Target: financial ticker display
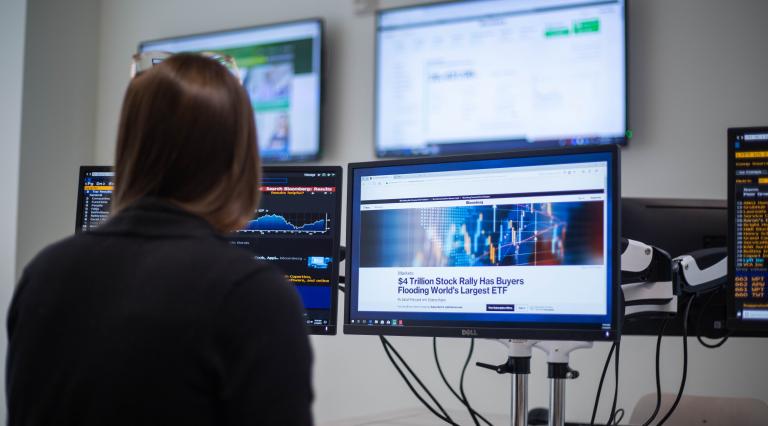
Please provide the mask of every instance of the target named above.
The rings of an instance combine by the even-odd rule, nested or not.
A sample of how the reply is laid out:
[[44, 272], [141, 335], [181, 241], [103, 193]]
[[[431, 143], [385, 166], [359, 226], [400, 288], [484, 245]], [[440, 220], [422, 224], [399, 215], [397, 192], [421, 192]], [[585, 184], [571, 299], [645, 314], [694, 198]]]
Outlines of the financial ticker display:
[[111, 207], [111, 201], [114, 184], [114, 173], [110, 167], [98, 166], [83, 166], [80, 170], [78, 185], [78, 193], [76, 227], [76, 233], [90, 230], [98, 226], [107, 220]]
[[729, 129], [729, 214], [730, 218], [729, 253], [729, 275], [731, 287], [732, 314], [740, 325], [748, 326], [768, 327], [768, 298], [766, 294], [766, 277], [768, 273], [766, 266], [766, 258], [768, 254], [768, 128], [756, 128]]
[[[254, 259], [271, 262], [283, 271], [287, 280], [296, 286], [306, 309], [305, 320], [311, 332], [315, 334], [336, 334], [336, 322], [340, 227], [340, 206], [342, 169], [338, 167], [265, 167], [260, 185], [261, 197], [260, 205], [249, 222], [240, 230], [226, 237], [236, 247], [252, 251]], [[110, 166], [82, 166], [78, 186], [78, 208], [75, 232], [89, 231], [106, 221], [109, 216], [114, 185], [114, 173]]]
[[260, 188], [261, 194], [260, 206], [252, 218], [243, 228], [229, 237], [232, 244], [253, 252], [255, 258], [273, 263], [283, 270], [287, 279], [295, 285], [303, 300], [306, 311], [306, 323], [318, 334], [335, 334], [336, 314], [336, 288], [338, 284], [338, 264], [340, 221], [341, 169], [337, 167], [298, 168], [294, 167], [266, 167]]

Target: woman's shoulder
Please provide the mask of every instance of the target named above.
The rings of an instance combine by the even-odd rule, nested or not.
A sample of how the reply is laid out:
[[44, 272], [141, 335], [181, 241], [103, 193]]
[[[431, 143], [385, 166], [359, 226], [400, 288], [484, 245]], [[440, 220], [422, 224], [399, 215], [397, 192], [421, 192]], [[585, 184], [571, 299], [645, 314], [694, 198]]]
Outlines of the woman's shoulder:
[[26, 265], [25, 272], [31, 275], [78, 274], [86, 270], [101, 271], [107, 276], [123, 276], [129, 271], [134, 277], [171, 276], [178, 277], [178, 281], [195, 282], [203, 284], [210, 282], [235, 285], [252, 275], [274, 277], [276, 268], [269, 263], [259, 260], [256, 254], [246, 249], [232, 246], [225, 238], [213, 236], [186, 238], [149, 238], [126, 235], [113, 235], [85, 232], [54, 242], [42, 250]]

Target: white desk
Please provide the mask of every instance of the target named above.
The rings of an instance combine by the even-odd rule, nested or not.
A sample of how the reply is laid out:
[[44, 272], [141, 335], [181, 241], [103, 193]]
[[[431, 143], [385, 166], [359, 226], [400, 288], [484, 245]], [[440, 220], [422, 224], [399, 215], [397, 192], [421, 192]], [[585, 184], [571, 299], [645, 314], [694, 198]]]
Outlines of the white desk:
[[[413, 408], [396, 411], [392, 411], [365, 416], [320, 423], [316, 426], [433, 426], [441, 424], [445, 424], [425, 408]], [[474, 425], [469, 415], [466, 411], [454, 410], [448, 410], [448, 412], [455, 422], [461, 425]], [[482, 413], [485, 418], [495, 425], [504, 426], [510, 424], [510, 419], [509, 415], [490, 414]]]

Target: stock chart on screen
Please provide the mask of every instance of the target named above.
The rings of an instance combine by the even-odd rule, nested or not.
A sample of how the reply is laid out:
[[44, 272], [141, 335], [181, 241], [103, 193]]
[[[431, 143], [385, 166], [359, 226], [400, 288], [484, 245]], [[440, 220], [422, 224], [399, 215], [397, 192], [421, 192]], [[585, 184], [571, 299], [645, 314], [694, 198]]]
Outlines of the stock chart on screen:
[[304, 302], [306, 313], [306, 322], [314, 331], [322, 333], [334, 330], [336, 306], [334, 291], [338, 282], [338, 260], [341, 169], [336, 167], [320, 168], [266, 167], [260, 188], [262, 202], [253, 217], [243, 228], [228, 238], [232, 244], [253, 252], [254, 258], [274, 263], [284, 271], [287, 279], [296, 286]]
[[[311, 332], [315, 334], [335, 334], [337, 305], [336, 288], [338, 284], [340, 203], [342, 171], [340, 167], [265, 167], [260, 187], [261, 197], [260, 205], [253, 217], [242, 229], [226, 237], [233, 246], [251, 251], [255, 259], [273, 263], [284, 272], [287, 280], [294, 284], [300, 295], [306, 309], [305, 320]], [[114, 185], [114, 173], [110, 166], [83, 166], [79, 171], [76, 232], [85, 232], [93, 229], [105, 222], [109, 216]]]

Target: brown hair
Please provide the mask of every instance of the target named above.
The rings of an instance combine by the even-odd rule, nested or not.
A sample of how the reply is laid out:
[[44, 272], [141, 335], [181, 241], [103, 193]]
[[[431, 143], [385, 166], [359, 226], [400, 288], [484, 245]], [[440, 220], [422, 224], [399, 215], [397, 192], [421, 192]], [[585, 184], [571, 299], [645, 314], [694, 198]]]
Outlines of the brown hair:
[[237, 79], [216, 60], [193, 54], [177, 54], [133, 79], [128, 87], [123, 104], [117, 140], [113, 211], [118, 211], [140, 198], [150, 196], [166, 199], [206, 219], [219, 231], [231, 231], [241, 226], [252, 217], [259, 200], [260, 168], [253, 111], [247, 94]]

